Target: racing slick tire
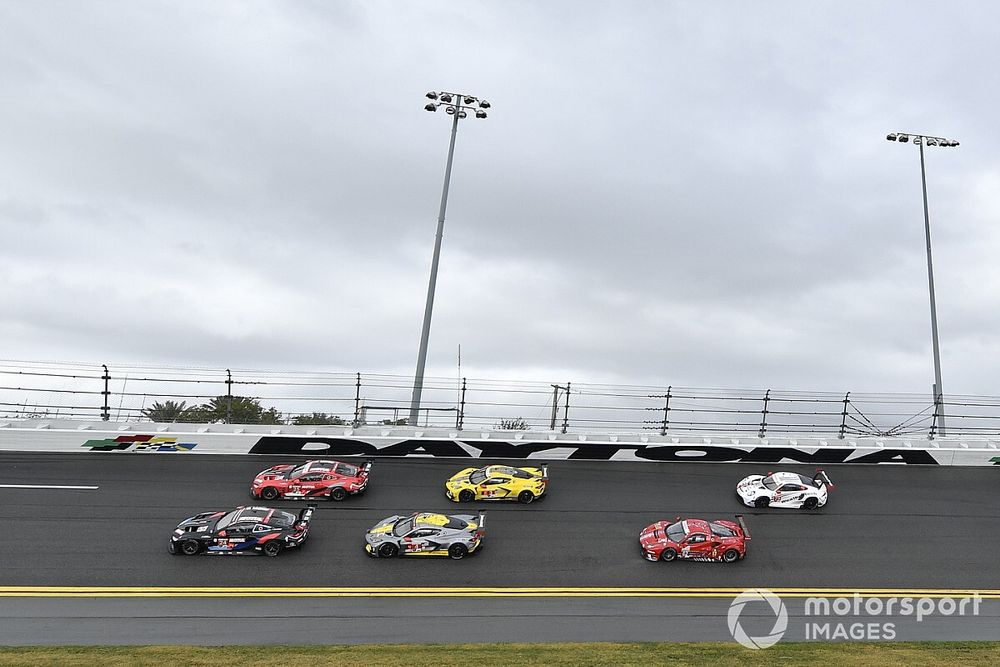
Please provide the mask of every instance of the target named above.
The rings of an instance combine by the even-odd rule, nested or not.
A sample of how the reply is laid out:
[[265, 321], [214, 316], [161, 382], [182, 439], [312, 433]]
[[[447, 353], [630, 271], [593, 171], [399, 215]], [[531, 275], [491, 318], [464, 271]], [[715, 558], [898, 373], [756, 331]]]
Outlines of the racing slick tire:
[[732, 563], [739, 560], [739, 552], [734, 549], [728, 549], [723, 553], [722, 558], [723, 562], [728, 563]]
[[662, 551], [659, 559], [665, 562], [669, 562], [674, 561], [677, 557], [677, 551], [671, 548], [667, 548]]
[[168, 545], [168, 552], [172, 555], [178, 555], [179, 552], [178, 552], [177, 548], [176, 543], [171, 540]]
[[814, 497], [811, 497], [804, 500], [803, 505], [802, 504], [803, 509], [810, 510], [815, 510], [818, 506], [818, 499]]
[[344, 500], [347, 496], [347, 491], [342, 487], [334, 487], [329, 491], [329, 496], [332, 500], [336, 501], [340, 501]]
[[755, 499], [753, 505], [757, 508], [765, 508], [769, 506], [770, 502], [768, 498], [763, 496]]
[[474, 492], [468, 489], [463, 489], [458, 495], [458, 502], [470, 502], [474, 500], [475, 496]]
[[270, 486], [261, 489], [259, 496], [262, 499], [269, 501], [274, 500], [279, 498], [280, 494], [279, 490], [276, 487]]
[[279, 542], [275, 540], [272, 540], [265, 543], [262, 547], [262, 551], [265, 556], [271, 557], [275, 557], [279, 555], [283, 549], [283, 545]]
[[531, 491], [525, 490], [520, 492], [517, 499], [519, 503], [525, 504], [529, 504], [535, 500], [534, 494]]
[[191, 539], [183, 541], [180, 545], [180, 552], [185, 555], [190, 556], [198, 554], [201, 550], [201, 544], [196, 540], [189, 540]]
[[468, 548], [464, 544], [458, 543], [451, 544], [448, 549], [448, 554], [451, 559], [459, 560], [465, 557], [468, 553]]
[[377, 550], [378, 556], [384, 558], [392, 558], [398, 555], [399, 550], [397, 545], [390, 543], [382, 543]]

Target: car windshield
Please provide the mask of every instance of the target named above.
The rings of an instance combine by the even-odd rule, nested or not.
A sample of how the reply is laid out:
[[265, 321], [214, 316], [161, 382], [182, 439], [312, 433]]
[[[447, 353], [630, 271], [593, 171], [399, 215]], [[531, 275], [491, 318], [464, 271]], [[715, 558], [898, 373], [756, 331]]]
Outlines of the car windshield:
[[486, 468], [482, 468], [474, 471], [470, 474], [469, 479], [470, 483], [475, 484], [479, 484], [483, 483], [486, 479]]
[[294, 469], [288, 474], [288, 478], [297, 478], [304, 474], [306, 469], [306, 465], [304, 464]]
[[408, 517], [398, 521], [397, 521], [393, 528], [394, 535], [398, 536], [402, 536], [408, 533], [412, 530], [414, 522], [413, 517]]
[[667, 537], [675, 542], [681, 542], [685, 537], [685, 532], [680, 522], [669, 525], [666, 531]]
[[216, 530], [220, 530], [230, 525], [234, 520], [238, 514], [239, 510], [235, 510], [230, 512], [224, 516], [217, 522], [216, 526]]
[[778, 488], [778, 484], [774, 480], [773, 476], [769, 476], [762, 479], [762, 483], [766, 489], [773, 491]]

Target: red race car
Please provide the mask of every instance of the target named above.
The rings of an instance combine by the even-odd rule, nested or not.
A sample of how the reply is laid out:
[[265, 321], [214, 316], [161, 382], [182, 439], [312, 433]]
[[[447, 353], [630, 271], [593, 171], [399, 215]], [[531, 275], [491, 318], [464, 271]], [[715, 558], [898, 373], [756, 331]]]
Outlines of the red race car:
[[709, 521], [698, 519], [683, 519], [679, 517], [673, 522], [661, 521], [646, 527], [641, 533], [639, 539], [643, 554], [647, 560], [654, 561], [660, 560], [669, 562], [679, 558], [700, 561], [717, 561], [732, 563], [745, 557], [746, 549], [745, 544], [751, 537], [741, 515], [736, 515], [737, 522], [723, 520]]
[[263, 471], [254, 478], [251, 488], [251, 495], [255, 498], [270, 500], [285, 498], [327, 498], [339, 501], [350, 495], [361, 493], [366, 489], [372, 464], [369, 460], [361, 466], [330, 460], [315, 460], [299, 465], [278, 465]]

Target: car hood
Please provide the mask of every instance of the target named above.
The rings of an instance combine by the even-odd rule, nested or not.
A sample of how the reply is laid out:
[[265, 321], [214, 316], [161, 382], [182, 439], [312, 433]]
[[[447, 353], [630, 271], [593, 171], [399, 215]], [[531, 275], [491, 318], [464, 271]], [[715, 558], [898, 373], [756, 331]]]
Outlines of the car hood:
[[204, 532], [213, 530], [219, 521], [227, 513], [220, 511], [215, 512], [206, 512], [188, 518], [179, 523], [177, 528], [186, 531], [191, 528], [203, 528], [203, 530], [197, 530], [197, 532]]
[[278, 465], [260, 472], [256, 475], [255, 479], [285, 479], [290, 471], [294, 469], [294, 466], [290, 465]]
[[384, 519], [368, 530], [365, 537], [370, 541], [378, 541], [393, 538], [392, 531], [393, 526], [402, 516], [397, 515]]
[[738, 491], [761, 489], [763, 486], [763, 482], [764, 476], [760, 475], [752, 475], [741, 480], [737, 486]]
[[666, 538], [665, 530], [671, 523], [663, 520], [646, 527], [640, 534], [640, 540], [643, 544], [657, 542], [661, 539]]

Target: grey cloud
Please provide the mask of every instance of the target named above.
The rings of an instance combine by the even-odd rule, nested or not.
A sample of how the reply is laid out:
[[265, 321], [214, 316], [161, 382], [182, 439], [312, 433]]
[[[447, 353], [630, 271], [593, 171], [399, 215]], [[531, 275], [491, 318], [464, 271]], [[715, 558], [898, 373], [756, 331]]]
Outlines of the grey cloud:
[[959, 150], [927, 152], [946, 387], [989, 394], [1000, 363], [989, 351], [997, 341], [995, 254], [997, 77], [996, 7], [978, 1], [950, 7], [946, 22], [932, 3], [657, 3], [479, 2], [242, 4], [76, 3], [51, 1], [0, 7], [0, 225], [4, 230], [0, 332], [9, 356], [90, 360], [110, 355], [148, 362], [412, 372], [449, 132], [449, 118], [421, 111], [425, 90], [444, 88], [485, 96], [495, 105], [486, 121], [463, 120], [458, 139], [429, 362], [435, 371], [450, 376], [459, 342], [479, 367], [507, 377], [550, 372], [579, 377], [723, 386], [925, 391], [931, 382], [919, 168], [914, 148], [885, 143], [886, 131], [924, 131], [959, 138]]

